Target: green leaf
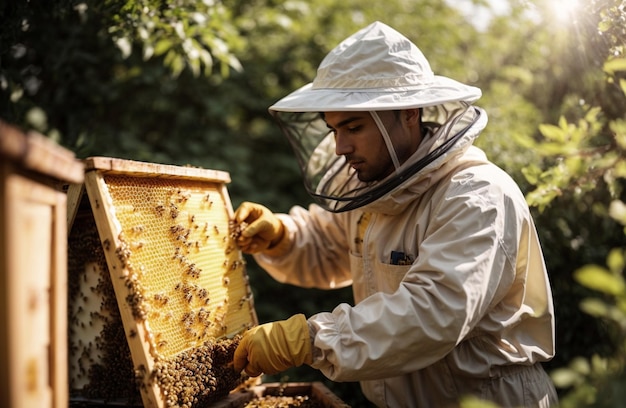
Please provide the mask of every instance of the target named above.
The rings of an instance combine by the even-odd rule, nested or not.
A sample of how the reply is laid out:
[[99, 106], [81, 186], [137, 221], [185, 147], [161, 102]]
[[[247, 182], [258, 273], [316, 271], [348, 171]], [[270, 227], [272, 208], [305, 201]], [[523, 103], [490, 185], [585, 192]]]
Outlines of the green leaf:
[[[613, 200], [609, 207], [609, 215], [618, 222], [622, 225], [626, 226], [626, 204], [619, 200]], [[622, 269], [623, 267], [623, 258], [622, 260]]]
[[566, 132], [561, 128], [557, 126], [549, 124], [539, 124], [539, 129], [543, 136], [552, 141], [560, 142], [564, 142], [566, 139]]
[[563, 388], [567, 388], [575, 385], [580, 382], [584, 378], [579, 373], [574, 370], [567, 368], [559, 368], [561, 369], [556, 369], [551, 372], [551, 377], [556, 387]]
[[537, 185], [539, 183], [539, 179], [542, 172], [542, 171], [536, 164], [532, 163], [531, 163], [522, 169], [522, 173], [528, 182], [533, 185]]
[[574, 278], [582, 285], [601, 292], [613, 295], [618, 295], [625, 291], [625, 284], [622, 276], [616, 276], [604, 268], [596, 265], [586, 265], [574, 272]]
[[606, 303], [599, 299], [595, 298], [588, 298], [581, 301], [580, 305], [580, 309], [586, 313], [592, 316], [600, 318], [606, 317], [609, 315], [609, 311], [610, 307]]
[[626, 161], [624, 160], [620, 160], [622, 161], [618, 161], [614, 166], [613, 171], [615, 177], [626, 178]]
[[169, 40], [165, 39], [160, 39], [154, 46], [154, 50], [153, 52], [155, 56], [159, 56], [168, 51], [172, 48], [173, 44], [173, 42]]
[[618, 58], [607, 61], [604, 65], [603, 70], [608, 73], [612, 75], [616, 73], [614, 72], [621, 71], [626, 71], [626, 58]]

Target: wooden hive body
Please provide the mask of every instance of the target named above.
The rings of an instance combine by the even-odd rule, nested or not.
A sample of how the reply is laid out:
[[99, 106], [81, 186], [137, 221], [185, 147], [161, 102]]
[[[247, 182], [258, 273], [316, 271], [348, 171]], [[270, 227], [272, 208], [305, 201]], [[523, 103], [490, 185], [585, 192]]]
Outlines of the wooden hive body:
[[79, 183], [83, 180], [83, 164], [70, 152], [43, 136], [35, 133], [26, 134], [0, 121], [0, 328], [0, 407], [66, 408], [68, 404], [67, 357], [66, 335], [67, 331], [66, 196], [62, 186], [68, 182]]
[[[133, 403], [133, 387], [137, 389], [144, 407], [203, 406], [223, 396], [246, 381], [229, 366], [240, 333], [257, 323], [243, 257], [234, 243], [230, 222], [233, 212], [226, 185], [230, 180], [228, 172], [97, 157], [86, 159], [85, 185], [74, 185], [68, 192], [70, 230], [70, 287], [69, 292], [70, 354], [69, 363], [71, 394], [77, 400], [109, 400], [123, 398]], [[129, 384], [129, 389], [114, 395], [120, 389], [109, 382]], [[112, 360], [118, 367], [106, 367]]]

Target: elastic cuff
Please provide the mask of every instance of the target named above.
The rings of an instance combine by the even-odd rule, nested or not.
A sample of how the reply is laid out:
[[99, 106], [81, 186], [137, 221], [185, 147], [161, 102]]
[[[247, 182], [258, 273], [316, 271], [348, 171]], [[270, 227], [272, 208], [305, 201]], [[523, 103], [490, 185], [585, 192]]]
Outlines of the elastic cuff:
[[272, 257], [279, 257], [288, 253], [291, 248], [291, 241], [289, 238], [289, 233], [283, 224], [283, 233], [281, 238], [276, 244], [272, 245], [262, 252], [265, 255]]

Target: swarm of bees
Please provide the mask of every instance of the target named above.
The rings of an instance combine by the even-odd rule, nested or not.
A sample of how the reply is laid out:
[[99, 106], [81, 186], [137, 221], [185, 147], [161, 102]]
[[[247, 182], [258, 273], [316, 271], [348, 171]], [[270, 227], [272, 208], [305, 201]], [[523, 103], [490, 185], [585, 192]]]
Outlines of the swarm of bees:
[[230, 366], [235, 349], [239, 342], [239, 336], [229, 340], [224, 340], [217, 342], [207, 342], [201, 346], [184, 352], [171, 359], [157, 361], [154, 369], [150, 375], [150, 379], [158, 383], [166, 399], [166, 406], [186, 408], [207, 406], [207, 404], [217, 401], [229, 393], [233, 386], [241, 384], [245, 379]]
[[271, 407], [278, 408], [290, 408], [294, 407], [311, 408], [323, 407], [323, 405], [311, 399], [307, 396], [262, 396], [254, 399], [246, 404], [244, 408], [267, 408]]
[[69, 363], [71, 396], [105, 400], [122, 400], [132, 404], [139, 403], [141, 398], [134, 381], [133, 364], [125, 333], [103, 251], [93, 217], [81, 216], [76, 219], [68, 243], [68, 284], [69, 306], [68, 310], [69, 346]]

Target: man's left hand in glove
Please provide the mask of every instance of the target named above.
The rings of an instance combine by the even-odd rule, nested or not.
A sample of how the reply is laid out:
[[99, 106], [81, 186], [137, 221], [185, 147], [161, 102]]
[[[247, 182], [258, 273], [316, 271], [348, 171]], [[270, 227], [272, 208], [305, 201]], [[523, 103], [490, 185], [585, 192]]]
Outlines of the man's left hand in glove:
[[234, 354], [234, 369], [238, 372], [244, 370], [250, 377], [256, 377], [263, 373], [271, 375], [281, 372], [289, 368], [312, 363], [311, 341], [307, 321], [303, 314], [297, 314], [286, 320], [263, 324], [252, 328], [244, 334]]

